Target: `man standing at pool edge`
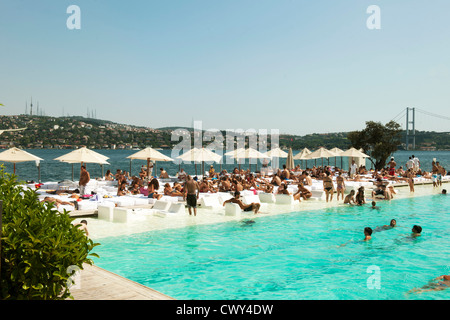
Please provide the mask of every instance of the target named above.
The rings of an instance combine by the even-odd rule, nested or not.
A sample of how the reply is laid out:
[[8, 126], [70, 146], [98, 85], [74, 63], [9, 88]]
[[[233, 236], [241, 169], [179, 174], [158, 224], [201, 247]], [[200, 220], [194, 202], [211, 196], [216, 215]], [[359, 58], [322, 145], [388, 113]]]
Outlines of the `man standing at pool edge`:
[[80, 194], [83, 195], [85, 194], [85, 189], [87, 184], [90, 180], [90, 176], [89, 173], [84, 165], [81, 166], [80, 177], [79, 182]]
[[186, 201], [188, 207], [189, 215], [191, 215], [192, 214], [191, 209], [192, 207], [194, 211], [194, 216], [196, 216], [196, 212], [197, 200], [199, 197], [199, 187], [197, 182], [193, 180], [191, 176], [189, 174], [187, 177], [187, 181], [185, 185], [185, 192], [184, 197]]

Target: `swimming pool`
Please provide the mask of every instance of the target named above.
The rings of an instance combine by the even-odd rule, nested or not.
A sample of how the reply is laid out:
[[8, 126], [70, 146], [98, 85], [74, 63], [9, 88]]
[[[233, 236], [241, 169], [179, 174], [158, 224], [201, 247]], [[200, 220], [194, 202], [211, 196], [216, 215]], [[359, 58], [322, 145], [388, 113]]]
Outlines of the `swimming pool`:
[[[411, 289], [425, 285], [430, 280], [442, 274], [450, 274], [450, 249], [448, 236], [450, 232], [449, 196], [433, 195], [379, 202], [380, 210], [372, 210], [369, 205], [362, 207], [341, 206], [318, 210], [257, 217], [250, 215], [242, 220], [222, 223], [153, 231], [124, 236], [103, 238], [96, 250], [101, 259], [94, 259], [96, 265], [178, 299], [239, 300], [360, 299], [450, 299], [450, 290], [417, 294], [405, 294]], [[372, 228], [388, 224], [392, 218], [397, 220], [397, 228], [373, 233], [371, 242], [363, 242], [363, 229], [368, 226]], [[411, 227], [416, 224], [422, 226], [423, 230], [421, 237], [411, 238]]]

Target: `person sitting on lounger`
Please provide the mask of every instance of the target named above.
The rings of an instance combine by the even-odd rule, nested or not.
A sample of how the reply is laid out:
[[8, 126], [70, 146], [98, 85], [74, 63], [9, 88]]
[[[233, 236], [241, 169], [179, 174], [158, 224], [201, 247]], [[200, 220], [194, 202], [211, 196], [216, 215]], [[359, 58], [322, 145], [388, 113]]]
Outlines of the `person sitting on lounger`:
[[170, 196], [183, 197], [184, 195], [184, 194], [178, 191], [173, 189], [168, 182], [164, 186], [164, 195]]
[[279, 176], [277, 175], [279, 174], [275, 174], [272, 179], [271, 184], [275, 186], [280, 186], [281, 184], [281, 180]]
[[148, 184], [148, 198], [153, 198], [158, 200], [163, 196], [162, 194], [158, 194], [159, 184], [158, 180], [155, 178], [153, 178]]
[[260, 204], [258, 203], [252, 203], [247, 205], [243, 204], [241, 200], [239, 199], [240, 195], [240, 191], [236, 191], [234, 197], [228, 200], [224, 201], [223, 206], [225, 206], [227, 202], [228, 203], [234, 203], [238, 204], [243, 211], [254, 211], [255, 214], [257, 214], [260, 208]]
[[300, 182], [298, 185], [298, 190], [293, 196], [295, 201], [296, 200], [301, 201], [300, 199], [302, 198], [305, 200], [309, 199], [312, 195], [311, 191], [304, 187], [303, 183]]
[[127, 183], [126, 181], [122, 181], [118, 188], [117, 196], [123, 196], [129, 194], [129, 192], [127, 188]]
[[178, 180], [181, 181], [186, 181], [187, 177], [187, 175], [185, 171], [183, 170], [185, 169], [181, 169], [179, 173], [178, 174]]
[[168, 173], [162, 168], [160, 168], [160, 179], [168, 179], [169, 177]]
[[290, 195], [290, 193], [287, 189], [287, 185], [283, 183], [279, 186], [279, 187], [277, 191], [277, 194], [281, 194]]

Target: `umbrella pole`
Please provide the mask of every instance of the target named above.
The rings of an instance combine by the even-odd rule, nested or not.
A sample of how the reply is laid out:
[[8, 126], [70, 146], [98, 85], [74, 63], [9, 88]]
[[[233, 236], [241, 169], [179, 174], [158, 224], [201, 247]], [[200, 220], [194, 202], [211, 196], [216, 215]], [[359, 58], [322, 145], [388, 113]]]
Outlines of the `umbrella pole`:
[[147, 158], [147, 180], [149, 180], [150, 174], [150, 165], [149, 167], [150, 162], [150, 158]]
[[132, 172], [131, 174], [132, 168], [132, 159], [130, 159], [130, 171], [129, 169], [130, 176], [132, 176]]
[[14, 162], [14, 175], [16, 171], [16, 164]]
[[38, 166], [38, 181], [40, 184], [41, 180], [41, 177], [40, 164]]
[[72, 181], [74, 181], [74, 165], [72, 162]]

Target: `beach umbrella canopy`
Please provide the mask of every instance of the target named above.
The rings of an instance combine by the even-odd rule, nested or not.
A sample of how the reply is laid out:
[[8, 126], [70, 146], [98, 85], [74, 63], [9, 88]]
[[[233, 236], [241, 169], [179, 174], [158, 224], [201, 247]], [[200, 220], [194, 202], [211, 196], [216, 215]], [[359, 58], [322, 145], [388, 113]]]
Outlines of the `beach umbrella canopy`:
[[336, 154], [322, 147], [317, 150], [306, 156], [307, 159], [317, 159], [322, 158], [322, 167], [323, 165], [323, 158], [335, 157], [336, 155]]
[[352, 157], [365, 158], [369, 158], [370, 156], [352, 147], [352, 148], [349, 149], [345, 151], [340, 154], [339, 155], [339, 156]]
[[127, 157], [127, 158], [131, 159], [135, 159], [144, 160], [150, 159], [153, 161], [162, 161], [166, 162], [169, 161], [173, 161], [175, 160], [171, 158], [154, 149], [150, 147], [148, 147], [135, 153]]
[[204, 170], [203, 165], [204, 162], [219, 162], [222, 160], [222, 156], [218, 154], [215, 153], [209, 149], [205, 148], [193, 148], [181, 155], [176, 158], [182, 161], [193, 162], [195, 163], [195, 167], [196, 173], [197, 175], [197, 163], [201, 162], [202, 164], [202, 171]]
[[288, 157], [288, 153], [284, 151], [279, 148], [274, 148], [276, 149], [272, 149], [264, 154], [271, 158], [275, 158], [273, 157], [282, 158], [286, 158]]
[[183, 161], [196, 162], [220, 162], [222, 158], [223, 157], [206, 148], [194, 148], [192, 149], [191, 149], [185, 153], [177, 157], [177, 159], [179, 159]]
[[344, 151], [336, 147], [330, 150], [330, 151], [336, 154], [335, 159], [335, 165], [336, 167], [337, 157], [340, 156], [341, 156], [341, 168], [342, 166], [342, 158], [341, 153], [344, 152]]
[[106, 164], [110, 164], [105, 160], [109, 159], [109, 158], [99, 153], [89, 149], [85, 147], [82, 147], [57, 158], [53, 159], [63, 162], [72, 163], [91, 163]]
[[[262, 153], [257, 150], [253, 148], [243, 149], [245, 148], [241, 148], [234, 151], [231, 157], [239, 160], [242, 159], [268, 159], [269, 158], [266, 154]], [[250, 168], [251, 164], [250, 160], [249, 161], [249, 166]]]
[[266, 154], [262, 153], [255, 149], [251, 148], [246, 149], [242, 148], [241, 149], [237, 149], [233, 154], [232, 157], [238, 159], [260, 159], [269, 158]]
[[309, 149], [305, 148], [304, 149], [293, 157], [294, 160], [308, 160], [307, 155], [311, 154], [312, 153]]
[[336, 154], [322, 147], [317, 150], [313, 152], [306, 156], [307, 159], [313, 159], [324, 158], [335, 157], [336, 155]]
[[22, 162], [35, 161], [38, 163], [43, 159], [33, 155], [21, 149], [14, 147], [0, 153], [0, 161], [6, 162], [10, 162], [14, 164], [14, 174], [15, 172], [15, 164], [18, 163]]
[[[127, 157], [128, 158], [130, 159], [147, 160], [147, 168], [149, 168], [150, 163], [151, 159], [153, 161], [162, 161], [164, 162], [173, 161], [175, 160], [150, 147], [148, 147], [135, 153]], [[150, 175], [150, 170], [147, 170], [147, 177], [151, 176]]]
[[292, 148], [289, 148], [289, 150], [286, 162], [286, 169], [288, 169], [289, 170], [294, 168], [294, 162]]
[[110, 165], [107, 161], [109, 158], [99, 153], [89, 149], [85, 147], [80, 148], [72, 151], [62, 156], [55, 158], [54, 160], [72, 164], [72, 180], [74, 179], [74, 175], [73, 166], [74, 163], [96, 163], [101, 165], [106, 164]]
[[344, 151], [336, 147], [332, 149], [329, 150], [337, 155], [334, 156], [341, 156], [341, 153], [344, 152]]

